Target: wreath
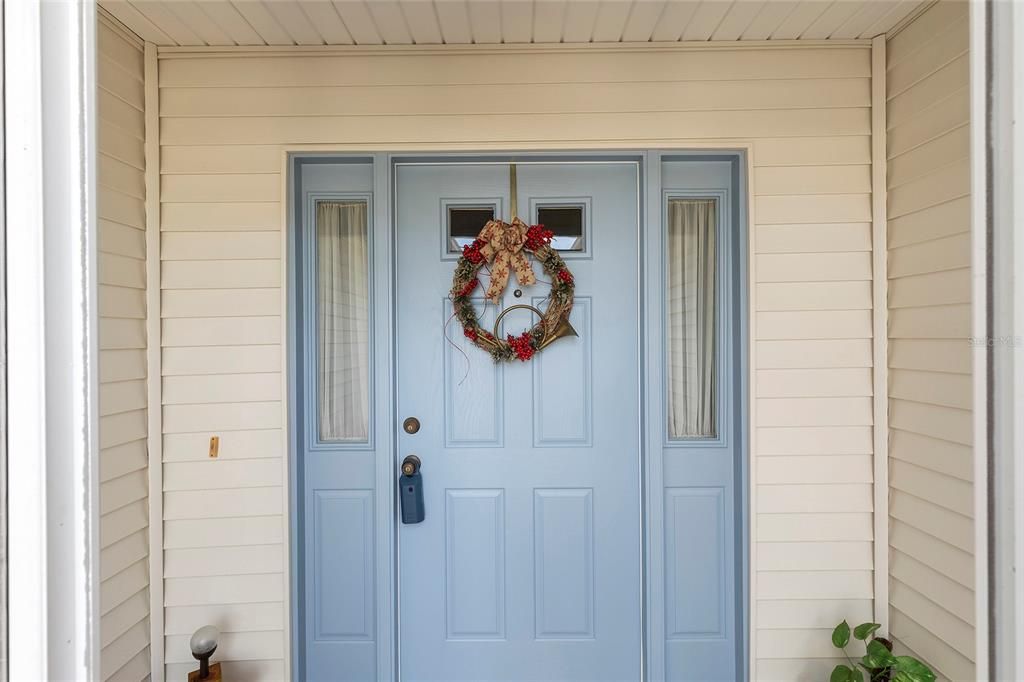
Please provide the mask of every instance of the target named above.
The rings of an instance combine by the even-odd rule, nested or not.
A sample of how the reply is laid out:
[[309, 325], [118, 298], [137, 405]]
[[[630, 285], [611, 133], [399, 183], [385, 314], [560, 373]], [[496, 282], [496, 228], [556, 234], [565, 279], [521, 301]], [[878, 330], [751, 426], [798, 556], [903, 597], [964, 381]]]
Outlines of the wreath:
[[[455, 269], [450, 296], [455, 316], [462, 325], [464, 334], [473, 344], [489, 352], [495, 363], [516, 359], [524, 362], [532, 358], [534, 354], [562, 335], [576, 335], [567, 322], [574, 300], [574, 278], [561, 256], [550, 246], [553, 234], [541, 225], [528, 225], [515, 217], [512, 222], [489, 221], [472, 244], [465, 245]], [[551, 283], [547, 309], [542, 313], [531, 306], [514, 306], [529, 308], [538, 313], [540, 319], [533, 327], [519, 335], [508, 335], [504, 340], [497, 336], [498, 321], [511, 307], [499, 314], [492, 332], [481, 327], [470, 296], [480, 285], [478, 274], [486, 263], [492, 263], [490, 283], [484, 298], [497, 304], [509, 278], [510, 271], [515, 273], [518, 282], [525, 287], [537, 281], [526, 255], [531, 254], [541, 264]]]

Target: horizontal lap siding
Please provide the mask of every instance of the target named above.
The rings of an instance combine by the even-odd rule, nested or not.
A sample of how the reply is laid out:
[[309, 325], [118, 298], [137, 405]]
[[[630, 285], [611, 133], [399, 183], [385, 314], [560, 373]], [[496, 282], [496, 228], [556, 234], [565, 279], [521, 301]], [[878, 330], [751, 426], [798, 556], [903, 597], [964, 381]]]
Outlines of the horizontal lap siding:
[[890, 479], [890, 600], [892, 633], [899, 643], [936, 667], [943, 676], [956, 680], [975, 680], [974, 614], [971, 349], [968, 342], [971, 299], [969, 213], [968, 20], [967, 3], [943, 1], [928, 10], [888, 42], [887, 92], [888, 162], [888, 201]]
[[[498, 142], [519, 148], [587, 146], [641, 148], [674, 142], [754, 143], [756, 314], [756, 372], [752, 378], [758, 412], [757, 509], [757, 674], [760, 679], [790, 680], [833, 667], [827, 631], [838, 619], [870, 618], [872, 598], [870, 119], [870, 56], [866, 48], [742, 49], [708, 51], [416, 56], [313, 56], [164, 58], [160, 66], [162, 206], [165, 536], [168, 675], [183, 673], [189, 661], [180, 636], [212, 614], [224, 614], [232, 643], [217, 654], [246, 679], [272, 679], [284, 669], [283, 466], [281, 447], [281, 144], [357, 144], [366, 149], [411, 146], [459, 149]], [[221, 435], [221, 459], [207, 461], [207, 438]], [[226, 563], [208, 564], [203, 558], [223, 550]], [[201, 506], [214, 488], [221, 499]]]
[[140, 44], [105, 18], [98, 24], [98, 232], [100, 376], [100, 463], [101, 675], [103, 679], [142, 680], [150, 673], [148, 561], [148, 483], [145, 294], [146, 281], [144, 143], [144, 85], [143, 52]]

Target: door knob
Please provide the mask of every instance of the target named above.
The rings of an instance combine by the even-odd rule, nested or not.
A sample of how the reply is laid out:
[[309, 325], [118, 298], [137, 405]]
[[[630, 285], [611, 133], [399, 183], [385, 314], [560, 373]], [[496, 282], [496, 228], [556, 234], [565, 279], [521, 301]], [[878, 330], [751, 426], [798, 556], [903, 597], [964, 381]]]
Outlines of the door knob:
[[407, 455], [400, 466], [402, 474], [399, 478], [399, 486], [401, 514], [402, 524], [416, 524], [422, 522], [425, 518], [425, 507], [422, 477], [420, 473], [420, 459], [415, 455]]
[[417, 455], [412, 454], [405, 457], [402, 463], [401, 468], [403, 475], [408, 476], [412, 476], [418, 473], [421, 466], [421, 462]]

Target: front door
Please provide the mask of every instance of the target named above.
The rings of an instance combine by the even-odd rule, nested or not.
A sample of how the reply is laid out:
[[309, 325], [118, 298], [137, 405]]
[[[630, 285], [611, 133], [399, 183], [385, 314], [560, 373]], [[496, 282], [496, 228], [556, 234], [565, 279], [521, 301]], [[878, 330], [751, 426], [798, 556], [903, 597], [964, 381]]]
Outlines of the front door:
[[[447, 297], [461, 249], [491, 217], [511, 220], [510, 166], [484, 163], [398, 164], [395, 173], [397, 248], [396, 332], [397, 372], [397, 448], [395, 465], [410, 453], [421, 458], [426, 520], [398, 529], [400, 679], [410, 680], [637, 680], [641, 670], [641, 519], [638, 315], [638, 165], [630, 161], [583, 163], [528, 163], [517, 165], [517, 214], [529, 224], [545, 223], [575, 278], [575, 303], [570, 320], [579, 336], [559, 339], [529, 361], [495, 364], [487, 353], [467, 343]], [[550, 284], [536, 262], [537, 285], [522, 288], [512, 276], [499, 307], [475, 300], [482, 326], [490, 327], [501, 308], [524, 303], [543, 309]], [[533, 325], [532, 313], [520, 308], [503, 317], [500, 335], [517, 334]], [[414, 416], [419, 430], [409, 434], [401, 424]]]

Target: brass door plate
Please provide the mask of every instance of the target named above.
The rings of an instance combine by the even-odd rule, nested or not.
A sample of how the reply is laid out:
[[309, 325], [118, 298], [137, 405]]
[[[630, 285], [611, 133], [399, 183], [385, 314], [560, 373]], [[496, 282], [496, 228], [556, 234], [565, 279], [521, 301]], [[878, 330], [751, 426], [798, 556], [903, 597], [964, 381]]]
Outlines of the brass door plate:
[[405, 419], [403, 423], [403, 430], [410, 435], [415, 434], [419, 431], [420, 427], [420, 423], [418, 419], [414, 417], [410, 417]]
[[213, 458], [217, 458], [219, 453], [219, 436], [214, 436], [210, 438], [209, 447], [209, 457]]

